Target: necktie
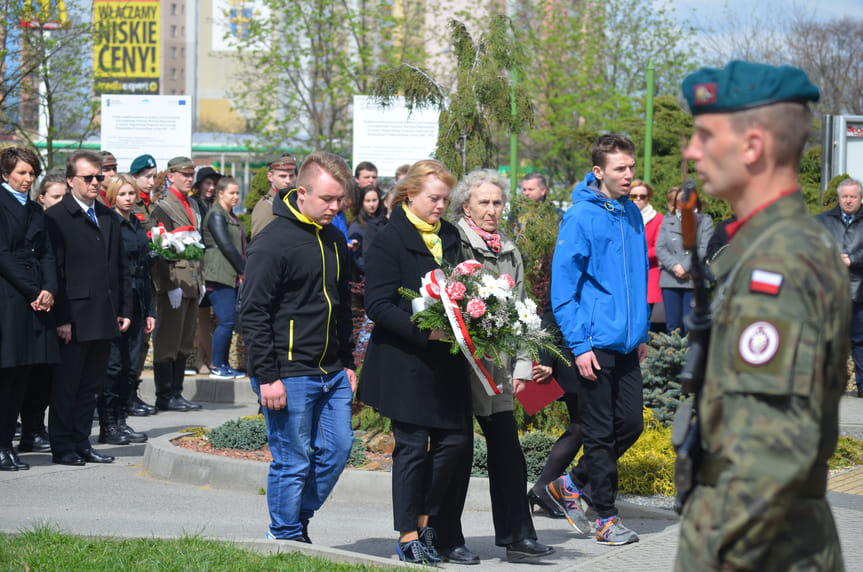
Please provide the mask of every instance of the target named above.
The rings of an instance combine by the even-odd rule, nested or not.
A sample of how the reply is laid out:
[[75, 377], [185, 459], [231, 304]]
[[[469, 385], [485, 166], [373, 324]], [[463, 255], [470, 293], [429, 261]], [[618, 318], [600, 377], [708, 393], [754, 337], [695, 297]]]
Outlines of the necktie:
[[848, 214], [844, 214], [845, 223], [846, 227], [850, 225], [852, 218], [852, 216]]
[[95, 212], [93, 207], [92, 206], [88, 208], [87, 212], [89, 216], [94, 223], [98, 228], [98, 222], [96, 218]]

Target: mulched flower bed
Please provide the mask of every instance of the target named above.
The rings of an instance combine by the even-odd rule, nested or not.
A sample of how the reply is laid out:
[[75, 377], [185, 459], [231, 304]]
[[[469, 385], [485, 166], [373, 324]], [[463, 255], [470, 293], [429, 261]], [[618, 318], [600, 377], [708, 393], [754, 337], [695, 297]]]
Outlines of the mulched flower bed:
[[[258, 451], [250, 451], [238, 449], [228, 449], [216, 448], [204, 437], [190, 435], [171, 440], [174, 445], [196, 453], [202, 453], [242, 460], [260, 461], [268, 463], [273, 460], [268, 445]], [[353, 467], [369, 470], [391, 470], [392, 464], [391, 455], [374, 453], [366, 451], [367, 461], [362, 467]]]

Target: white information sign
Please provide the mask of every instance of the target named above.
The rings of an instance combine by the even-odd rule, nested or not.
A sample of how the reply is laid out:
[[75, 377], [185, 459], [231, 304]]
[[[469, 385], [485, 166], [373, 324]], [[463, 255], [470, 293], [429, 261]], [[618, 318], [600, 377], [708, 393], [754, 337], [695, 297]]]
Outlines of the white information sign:
[[158, 170], [164, 170], [167, 166], [167, 161], [176, 156], [191, 157], [192, 117], [192, 98], [187, 96], [151, 95], [116, 95], [102, 94], [101, 99], [101, 149], [110, 151], [118, 160], [118, 172], [127, 172], [133, 159], [142, 154], [150, 154], [156, 159]]
[[379, 177], [393, 177], [398, 166], [405, 164], [411, 164], [419, 160], [430, 158], [436, 147], [439, 113], [436, 109], [415, 109], [409, 113], [402, 97], [394, 98], [390, 106], [384, 107], [374, 101], [371, 96], [355, 96], [353, 100], [353, 149], [352, 158], [354, 166], [363, 161], [370, 161], [377, 167]]

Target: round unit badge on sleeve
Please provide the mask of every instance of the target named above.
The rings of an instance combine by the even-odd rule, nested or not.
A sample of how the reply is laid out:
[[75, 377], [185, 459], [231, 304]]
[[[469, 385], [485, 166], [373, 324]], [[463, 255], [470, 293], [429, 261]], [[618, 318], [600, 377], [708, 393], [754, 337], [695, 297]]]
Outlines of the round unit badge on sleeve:
[[758, 366], [768, 363], [776, 355], [780, 344], [780, 336], [778, 330], [772, 323], [765, 321], [758, 321], [750, 324], [743, 330], [739, 338], [738, 345], [739, 356], [749, 365]]

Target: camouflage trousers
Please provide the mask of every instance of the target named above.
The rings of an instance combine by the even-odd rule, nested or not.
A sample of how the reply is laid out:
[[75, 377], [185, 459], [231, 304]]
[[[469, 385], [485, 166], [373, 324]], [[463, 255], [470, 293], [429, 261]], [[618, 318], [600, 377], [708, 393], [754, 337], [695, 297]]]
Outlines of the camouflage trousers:
[[[684, 509], [681, 521], [679, 545], [675, 565], [675, 572], [694, 572], [726, 570], [789, 571], [843, 571], [844, 567], [838, 536], [831, 511], [825, 499], [794, 499], [785, 518], [778, 522], [754, 521], [736, 536], [726, 524], [741, 516], [727, 514], [729, 502], [718, 488], [698, 485], [692, 493]], [[745, 504], [752, 511], [760, 503], [753, 499]], [[738, 508], [743, 504], [733, 503]]]

